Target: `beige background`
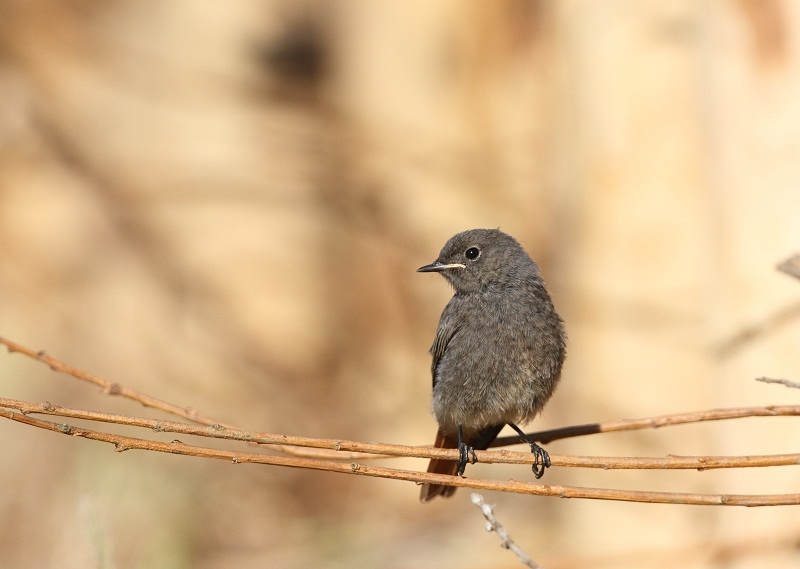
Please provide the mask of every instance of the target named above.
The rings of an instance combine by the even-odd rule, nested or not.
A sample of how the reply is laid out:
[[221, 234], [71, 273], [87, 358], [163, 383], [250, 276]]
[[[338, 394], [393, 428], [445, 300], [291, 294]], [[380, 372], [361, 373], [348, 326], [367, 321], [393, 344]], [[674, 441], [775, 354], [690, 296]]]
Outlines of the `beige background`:
[[[115, 2], [4, 0], [0, 9], [0, 333], [90, 372], [252, 429], [300, 435], [415, 444], [433, 442], [428, 347], [449, 290], [443, 279], [413, 271], [434, 259], [447, 237], [465, 228], [498, 226], [517, 237], [540, 264], [571, 337], [562, 385], [536, 428], [718, 407], [800, 402], [800, 391], [753, 381], [762, 375], [800, 380], [800, 282], [773, 270], [800, 245], [800, 4], [786, 0], [355, 1]], [[453, 499], [421, 506], [414, 484], [134, 452], [115, 454], [106, 446], [0, 421], [0, 548], [4, 567], [223, 568], [288, 567], [517, 567], [461, 490]], [[573, 501], [486, 493], [517, 542], [547, 568], [797, 568], [800, 508], [743, 509]], [[798, 420], [769, 418], [575, 439], [549, 444], [550, 452], [594, 455], [759, 454], [797, 451]], [[797, 467], [725, 472], [613, 472], [552, 468], [545, 482], [596, 487], [731, 493], [799, 492]], [[0, 396], [130, 414], [159, 415], [54, 374], [25, 357], [0, 354]], [[467, 475], [526, 478], [525, 468], [477, 465]], [[388, 463], [402, 468], [424, 468], [423, 460]]]

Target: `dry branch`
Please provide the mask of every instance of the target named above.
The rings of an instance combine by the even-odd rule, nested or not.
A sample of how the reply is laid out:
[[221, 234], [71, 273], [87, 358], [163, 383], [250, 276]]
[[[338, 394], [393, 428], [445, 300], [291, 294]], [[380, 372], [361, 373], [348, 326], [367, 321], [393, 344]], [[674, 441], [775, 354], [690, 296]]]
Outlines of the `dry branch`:
[[[68, 375], [74, 378], [100, 387], [104, 394], [118, 396], [135, 401], [146, 407], [160, 410], [169, 414], [189, 420], [195, 423], [210, 426], [223, 426], [236, 429], [235, 425], [218, 420], [191, 407], [176, 405], [89, 373], [69, 365], [47, 354], [43, 351], [37, 351], [0, 336], [0, 345], [5, 345], [10, 353], [19, 353], [41, 362], [49, 366], [51, 370]], [[361, 457], [356, 452], [348, 457], [341, 454], [333, 455], [328, 451], [323, 449], [312, 450], [307, 448], [300, 448], [283, 445], [277, 449], [287, 454], [317, 458], [357, 459]]]
[[[767, 406], [716, 409], [632, 419], [587, 424], [528, 433], [527, 437], [544, 444], [561, 439], [594, 434], [655, 428], [700, 422], [763, 416], [800, 416], [800, 406], [785, 406], [773, 405]], [[10, 353], [20, 353], [48, 365], [52, 370], [101, 387], [103, 393], [121, 396], [140, 403], [145, 406], [157, 409], [202, 425], [238, 429], [235, 425], [217, 420], [192, 408], [173, 404], [80, 370], [40, 351], [36, 351], [0, 336], [0, 345], [5, 345]], [[358, 450], [347, 456], [340, 454], [336, 455], [326, 452], [329, 446], [316, 446], [314, 451], [308, 452], [308, 447], [315, 447], [292, 442], [262, 443], [263, 444], [276, 444], [289, 454], [318, 458], [353, 459], [364, 458]], [[522, 443], [518, 435], [496, 438], [491, 447], [507, 446]], [[304, 439], [300, 437], [284, 437], [282, 441]], [[338, 451], [348, 450], [341, 447], [332, 447]]]
[[[48, 403], [36, 404], [12, 399], [0, 398], [0, 407], [17, 410], [26, 415], [41, 414], [151, 429], [156, 432], [163, 432], [270, 445], [288, 445], [357, 453], [361, 456], [372, 455], [397, 457], [458, 459], [458, 450], [419, 446], [361, 442], [338, 439], [323, 439], [248, 431], [219, 425], [199, 426], [183, 423], [65, 408]], [[560, 455], [550, 454], [551, 461], [554, 466], [611, 469], [687, 469], [706, 470], [711, 469], [780, 466], [800, 465], [800, 454], [765, 455], [759, 456], [712, 456], [622, 457], [592, 457]], [[535, 458], [530, 452], [498, 451], [475, 451], [480, 463], [533, 464]], [[335, 460], [349, 460], [349, 455], [333, 454]], [[794, 410], [800, 415], [800, 406]]]
[[655, 503], [704, 505], [751, 506], [800, 505], [800, 494], [747, 495], [741, 494], [711, 494], [639, 491], [562, 486], [519, 482], [514, 480], [500, 481], [435, 474], [381, 467], [374, 467], [356, 463], [345, 464], [341, 462], [237, 452], [187, 445], [179, 441], [168, 443], [110, 434], [34, 418], [19, 412], [0, 408], [0, 416], [8, 419], [54, 432], [113, 444], [117, 452], [132, 450], [146, 450], [181, 455], [228, 460], [234, 463], [256, 463], [410, 481], [419, 484], [426, 483], [543, 496]]
[[[50, 404], [36, 404], [9, 399], [0, 399], [0, 417], [56, 432], [114, 444], [117, 451], [135, 449], [228, 460], [238, 463], [249, 462], [404, 480], [415, 482], [537, 495], [657, 503], [758, 506], [800, 504], [800, 494], [752, 495], [652, 492], [542, 485], [522, 482], [476, 479], [340, 462], [344, 458], [381, 455], [426, 458], [442, 458], [457, 459], [458, 450], [302, 437], [252, 432], [222, 424], [191, 408], [175, 405], [81, 371], [40, 352], [36, 352], [0, 337], [0, 344], [6, 345], [11, 352], [20, 352], [45, 363], [55, 370], [99, 386], [108, 394], [119, 395], [205, 426], [63, 408]], [[222, 450], [184, 444], [179, 441], [167, 443], [107, 433], [29, 417], [33, 413], [146, 428], [157, 431], [273, 445], [279, 448], [290, 445], [301, 450], [310, 448], [315, 452], [327, 452], [329, 460], [318, 458], [297, 458]], [[610, 469], [630, 468], [645, 469], [698, 469], [800, 465], [800, 454], [732, 457], [583, 457], [551, 455], [553, 465]], [[758, 416], [800, 416], [800, 406], [767, 406], [720, 409], [639, 419], [583, 425], [531, 434], [536, 440], [545, 441], [596, 433], [659, 427], [703, 421]], [[533, 457], [529, 452], [497, 451], [477, 451], [477, 460], [488, 463], [532, 464]], [[518, 437], [500, 439], [500, 444], [514, 444]]]
[[[529, 437], [536, 441], [544, 444], [561, 439], [593, 434], [657, 428], [708, 421], [727, 420], [751, 417], [784, 416], [800, 416], [800, 406], [784, 405], [770, 405], [764, 406], [742, 407], [715, 409], [664, 415], [653, 417], [613, 421], [580, 425], [530, 433]], [[521, 443], [521, 438], [517, 435], [497, 438], [492, 447], [504, 446]]]
[[779, 379], [764, 377], [760, 377], [755, 380], [766, 383], [781, 384], [787, 387], [794, 388], [800, 388], [800, 382], [796, 382], [786, 379]]
[[224, 424], [192, 408], [175, 405], [119, 384], [85, 372], [48, 355], [43, 351], [36, 351], [0, 336], [0, 344], [5, 345], [10, 353], [20, 353], [42, 362], [49, 366], [51, 370], [69, 375], [75, 378], [95, 385], [101, 388], [102, 392], [109, 395], [116, 395], [136, 401], [146, 407], [158, 409], [173, 415], [181, 417], [200, 424], [210, 425]]
[[533, 569], [542, 569], [530, 556], [515, 543], [509, 534], [495, 516], [492, 506], [486, 504], [482, 495], [475, 493], [471, 493], [471, 499], [472, 503], [479, 507], [486, 520], [486, 530], [490, 532], [495, 532], [501, 539], [501, 547], [508, 549], [514, 553], [522, 564]]

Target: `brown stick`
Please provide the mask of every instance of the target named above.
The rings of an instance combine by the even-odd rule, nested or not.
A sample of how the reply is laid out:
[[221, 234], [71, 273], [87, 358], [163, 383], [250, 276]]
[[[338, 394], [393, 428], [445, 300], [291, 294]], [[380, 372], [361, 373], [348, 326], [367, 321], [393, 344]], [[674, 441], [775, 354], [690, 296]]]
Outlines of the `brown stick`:
[[[653, 417], [634, 419], [625, 419], [600, 423], [586, 424], [530, 433], [529, 437], [536, 441], [544, 444], [561, 439], [600, 433], [647, 429], [709, 421], [737, 419], [746, 417], [771, 416], [800, 416], [800, 406], [794, 405], [770, 405], [762, 406], [715, 409], [681, 413], [664, 415]], [[521, 443], [520, 437], [515, 435], [506, 437], [500, 437], [490, 446], [494, 447]]]
[[[666, 415], [654, 417], [586, 424], [530, 433], [529, 438], [544, 444], [556, 440], [592, 434], [653, 428], [706, 421], [734, 419], [759, 416], [800, 416], [800, 406], [785, 405], [781, 406], [771, 406], [718, 409]], [[53, 370], [101, 387], [104, 393], [111, 395], [118, 395], [138, 402], [147, 407], [152, 407], [197, 423], [209, 426], [224, 426], [236, 430], [235, 425], [217, 420], [194, 409], [173, 404], [82, 371], [40, 351], [36, 351], [0, 336], [0, 345], [5, 345], [11, 353], [17, 352], [47, 364]], [[326, 447], [317, 447], [317, 451], [302, 447], [294, 448], [288, 443], [269, 443], [282, 445], [281, 449], [289, 454], [312, 457], [357, 459], [362, 457], [356, 453], [346, 457], [333, 455], [326, 451]], [[518, 435], [497, 438], [491, 446], [496, 447], [518, 444], [522, 442]]]
[[[49, 403], [37, 404], [0, 397], [0, 407], [15, 409], [26, 415], [34, 413], [147, 428], [155, 431], [274, 445], [290, 445], [369, 454], [398, 457], [458, 459], [458, 450], [379, 443], [367, 443], [335, 439], [324, 439], [254, 432], [214, 425], [207, 427], [174, 422], [72, 409], [56, 406]], [[783, 454], [779, 455], [744, 456], [722, 456], [612, 457], [593, 457], [558, 455], [550, 455], [552, 464], [557, 466], [611, 469], [693, 469], [700, 470], [728, 468], [783, 466], [800, 464], [800, 454]], [[535, 458], [531, 453], [503, 450], [499, 451], [475, 451], [478, 461], [484, 463], [523, 464], [533, 464]], [[334, 459], [350, 458], [334, 455]]]
[[[235, 429], [235, 425], [218, 420], [193, 408], [176, 405], [89, 373], [85, 372], [48, 355], [43, 351], [36, 351], [0, 336], [0, 345], [5, 345], [10, 353], [19, 353], [44, 363], [49, 366], [51, 370], [68, 375], [74, 378], [100, 387], [105, 394], [120, 396], [137, 402], [146, 407], [154, 408], [199, 424], [210, 426], [223, 426]], [[293, 455], [324, 458], [330, 458], [334, 457], [328, 450], [320, 449], [298, 448], [284, 445], [277, 448], [282, 452]], [[354, 454], [348, 457], [354, 459], [359, 458], [359, 454]], [[336, 458], [349, 458], [339, 454]]]
[[236, 452], [186, 445], [178, 441], [167, 443], [152, 441], [93, 431], [34, 418], [15, 411], [0, 408], [0, 416], [22, 423], [60, 433], [109, 443], [114, 445], [117, 452], [135, 449], [226, 460], [236, 463], [257, 463], [410, 481], [417, 483], [439, 484], [533, 495], [638, 502], [700, 505], [757, 506], [800, 505], [800, 494], [751, 495], [654, 492], [542, 485], [513, 481], [497, 481], [482, 479], [474, 479], [380, 467], [372, 467], [355, 463], [345, 464], [340, 462]]

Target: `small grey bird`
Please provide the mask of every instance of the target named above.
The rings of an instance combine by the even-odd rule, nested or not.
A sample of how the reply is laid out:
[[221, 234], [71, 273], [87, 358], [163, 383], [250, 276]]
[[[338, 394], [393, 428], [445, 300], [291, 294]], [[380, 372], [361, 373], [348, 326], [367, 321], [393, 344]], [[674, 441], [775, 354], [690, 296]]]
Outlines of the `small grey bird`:
[[[566, 335], [563, 322], [555, 310], [537, 265], [514, 238], [498, 230], [474, 229], [454, 235], [444, 246], [435, 262], [419, 268], [417, 272], [438, 272], [450, 282], [456, 292], [442, 313], [432, 347], [433, 411], [439, 425], [435, 446], [441, 448], [459, 448], [459, 461], [431, 459], [427, 472], [463, 475], [467, 462], [476, 463], [474, 449], [487, 449], [507, 423], [530, 445], [536, 458], [532, 469], [537, 479], [551, 462], [546, 451], [527, 438], [518, 425], [530, 421], [540, 412], [555, 390], [566, 354]], [[455, 487], [424, 483], [420, 498], [424, 503], [437, 496], [447, 497], [455, 493]]]

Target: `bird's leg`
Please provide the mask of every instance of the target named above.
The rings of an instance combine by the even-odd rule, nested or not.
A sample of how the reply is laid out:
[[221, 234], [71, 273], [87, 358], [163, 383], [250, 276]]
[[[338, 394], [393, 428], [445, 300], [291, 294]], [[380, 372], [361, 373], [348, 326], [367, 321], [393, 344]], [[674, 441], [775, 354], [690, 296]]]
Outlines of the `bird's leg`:
[[465, 468], [467, 463], [473, 464], [477, 462], [477, 458], [475, 454], [474, 448], [466, 444], [463, 438], [461, 425], [458, 425], [457, 429], [458, 439], [459, 459], [457, 465], [458, 466], [457, 473], [458, 477], [464, 475]]
[[549, 455], [546, 450], [528, 438], [526, 434], [518, 427], [512, 423], [508, 423], [519, 435], [521, 439], [528, 443], [535, 458], [532, 466], [532, 470], [536, 478], [538, 479], [542, 477], [546, 468], [550, 467], [551, 463]]

